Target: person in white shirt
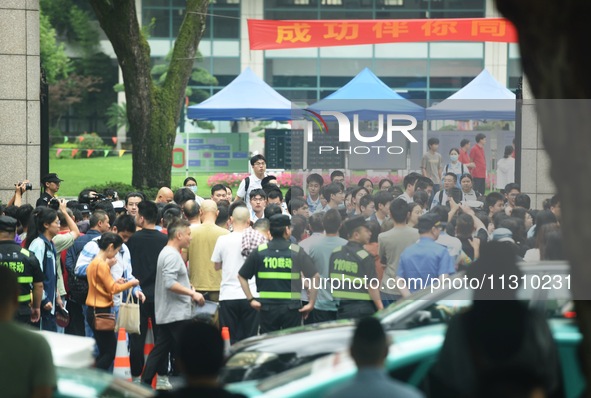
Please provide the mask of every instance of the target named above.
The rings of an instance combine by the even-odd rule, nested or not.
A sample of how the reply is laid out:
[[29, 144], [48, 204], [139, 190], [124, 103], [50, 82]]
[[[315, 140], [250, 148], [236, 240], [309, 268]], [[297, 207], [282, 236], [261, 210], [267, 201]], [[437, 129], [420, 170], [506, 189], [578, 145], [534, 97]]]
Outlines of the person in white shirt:
[[262, 180], [266, 175], [266, 160], [264, 156], [259, 154], [254, 156], [250, 160], [250, 164], [253, 169], [253, 173], [242, 181], [239, 186], [236, 196], [235, 201], [240, 200], [244, 201], [249, 209], [251, 209], [250, 198], [250, 193], [255, 189], [262, 189]]
[[267, 201], [267, 195], [264, 190], [260, 189], [256, 189], [251, 192], [249, 204], [250, 204], [250, 219], [254, 224], [258, 220], [264, 217], [264, 211], [266, 207]]
[[504, 157], [498, 160], [497, 165], [497, 180], [496, 184], [497, 190], [504, 189], [506, 185], [515, 182], [515, 159], [511, 156], [513, 152], [513, 146], [506, 146], [504, 152]]
[[[222, 279], [220, 291], [220, 306], [219, 311], [221, 327], [229, 327], [231, 344], [257, 334], [259, 324], [258, 312], [251, 307], [242, 289], [237, 275], [244, 262], [244, 258], [241, 253], [241, 245], [243, 233], [249, 226], [249, 212], [247, 208], [241, 206], [235, 208], [230, 218], [233, 232], [227, 235], [220, 236], [217, 241], [211, 258], [216, 270], [222, 270]], [[254, 297], [258, 297], [255, 281], [253, 277], [249, 282], [250, 289]]]

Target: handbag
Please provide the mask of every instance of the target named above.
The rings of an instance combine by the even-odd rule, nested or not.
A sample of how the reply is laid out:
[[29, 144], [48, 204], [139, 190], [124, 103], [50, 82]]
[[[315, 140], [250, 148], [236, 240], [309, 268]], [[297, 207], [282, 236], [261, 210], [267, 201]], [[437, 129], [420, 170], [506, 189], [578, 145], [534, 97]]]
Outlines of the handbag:
[[140, 334], [140, 311], [139, 298], [137, 303], [133, 301], [132, 294], [133, 289], [129, 289], [126, 300], [120, 304], [118, 317], [117, 322], [117, 330], [121, 328], [125, 329], [127, 333], [134, 334]]
[[[94, 320], [94, 327], [96, 331], [109, 331], [114, 332], [116, 324], [115, 314], [110, 312], [108, 313], [96, 313], [96, 293], [95, 291], [94, 308], [93, 306]], [[95, 278], [94, 282], [95, 290], [97, 286], [98, 272], [98, 265], [97, 263]]]

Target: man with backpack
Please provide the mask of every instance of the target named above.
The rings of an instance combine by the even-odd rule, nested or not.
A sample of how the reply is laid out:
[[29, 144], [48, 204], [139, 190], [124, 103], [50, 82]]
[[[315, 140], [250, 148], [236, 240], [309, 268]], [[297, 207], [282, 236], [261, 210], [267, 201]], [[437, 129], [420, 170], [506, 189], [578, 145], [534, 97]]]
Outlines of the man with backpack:
[[262, 180], [266, 175], [266, 158], [262, 155], [259, 154], [254, 156], [249, 160], [253, 170], [251, 175], [247, 177], [240, 183], [235, 201], [240, 200], [244, 201], [249, 209], [251, 211], [250, 196], [250, 192], [255, 189], [262, 189]]

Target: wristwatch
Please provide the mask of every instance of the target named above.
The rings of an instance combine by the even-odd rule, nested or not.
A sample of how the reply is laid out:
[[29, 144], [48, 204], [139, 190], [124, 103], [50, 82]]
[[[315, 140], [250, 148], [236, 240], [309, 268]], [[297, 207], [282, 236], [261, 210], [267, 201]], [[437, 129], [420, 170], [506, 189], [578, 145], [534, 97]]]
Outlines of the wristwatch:
[[248, 299], [249, 304], [250, 303], [254, 300], [255, 300], [255, 297], [250, 297], [252, 298]]

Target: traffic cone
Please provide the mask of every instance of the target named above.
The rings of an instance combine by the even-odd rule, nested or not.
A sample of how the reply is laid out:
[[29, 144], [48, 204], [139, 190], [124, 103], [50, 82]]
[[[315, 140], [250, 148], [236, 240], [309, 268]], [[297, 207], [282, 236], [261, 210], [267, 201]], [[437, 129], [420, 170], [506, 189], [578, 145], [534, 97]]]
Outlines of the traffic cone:
[[230, 339], [230, 335], [229, 328], [227, 327], [222, 327], [221, 333], [223, 341], [224, 341], [224, 356], [227, 358], [230, 354], [230, 348], [231, 344]]
[[130, 382], [132, 379], [130, 367], [130, 360], [128, 352], [127, 341], [127, 334], [124, 328], [120, 328], [118, 334], [118, 338], [116, 352], [116, 356], [114, 362], [114, 367], [113, 372], [114, 376], [121, 378]]
[[[151, 318], [148, 318], [148, 326], [146, 334], [144, 349], [144, 369], [147, 362], [147, 359], [150, 353], [153, 349], [155, 344], [154, 339], [153, 329], [152, 322]], [[151, 386], [155, 391], [157, 380], [157, 376], [154, 376]]]

